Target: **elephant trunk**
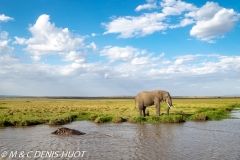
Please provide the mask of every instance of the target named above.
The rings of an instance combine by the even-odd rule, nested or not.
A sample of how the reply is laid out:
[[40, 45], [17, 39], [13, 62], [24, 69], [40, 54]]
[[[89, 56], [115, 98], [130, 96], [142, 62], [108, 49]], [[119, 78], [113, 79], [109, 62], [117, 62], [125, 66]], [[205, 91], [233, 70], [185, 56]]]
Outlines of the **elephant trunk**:
[[166, 100], [167, 103], [169, 108], [171, 108], [172, 104], [171, 96], [170, 98], [169, 96]]
[[170, 96], [166, 99], [167, 105], [168, 103], [167, 111], [167, 115], [169, 115], [169, 111], [172, 105], [172, 101]]

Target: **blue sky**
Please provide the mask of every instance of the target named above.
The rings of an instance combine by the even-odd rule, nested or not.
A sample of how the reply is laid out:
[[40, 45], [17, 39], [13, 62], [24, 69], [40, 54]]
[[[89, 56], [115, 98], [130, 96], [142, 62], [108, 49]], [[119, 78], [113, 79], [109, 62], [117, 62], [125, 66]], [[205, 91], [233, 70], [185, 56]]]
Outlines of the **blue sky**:
[[77, 1], [57, 0], [53, 1], [41, 0], [31, 1], [27, 0], [23, 1], [3, 0], [0, 4], [0, 95], [54, 96], [106, 96], [135, 95], [139, 92], [145, 90], [149, 91], [159, 89], [169, 91], [172, 96], [207, 96], [240, 95], [240, 2], [234, 0], [228, 1], [220, 0], [216, 1], [178, 0], [107, 0]]

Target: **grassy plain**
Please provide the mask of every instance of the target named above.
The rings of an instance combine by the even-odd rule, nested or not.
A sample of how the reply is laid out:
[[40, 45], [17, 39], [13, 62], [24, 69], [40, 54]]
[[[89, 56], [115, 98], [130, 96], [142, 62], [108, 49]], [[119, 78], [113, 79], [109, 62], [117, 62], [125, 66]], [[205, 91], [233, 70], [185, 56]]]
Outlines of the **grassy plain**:
[[97, 123], [112, 122], [117, 123], [121, 122], [144, 123], [157, 123], [161, 122], [166, 123], [172, 123], [183, 122], [187, 120], [218, 120], [227, 118], [230, 111], [235, 108], [240, 108], [240, 98], [224, 98], [202, 99], [173, 99], [173, 104], [175, 107], [170, 109], [170, 115], [165, 115], [167, 105], [165, 102], [161, 103], [161, 117], [155, 116], [155, 107], [153, 106], [147, 107], [148, 116], [144, 118], [140, 117], [139, 114], [138, 109], [134, 109], [135, 104], [134, 99], [98, 99], [92, 100], [84, 99], [86, 100], [78, 99], [60, 99], [38, 98], [2, 98], [0, 101], [0, 126], [24, 126], [40, 124], [48, 124], [52, 125], [65, 124], [77, 120], [89, 120]]

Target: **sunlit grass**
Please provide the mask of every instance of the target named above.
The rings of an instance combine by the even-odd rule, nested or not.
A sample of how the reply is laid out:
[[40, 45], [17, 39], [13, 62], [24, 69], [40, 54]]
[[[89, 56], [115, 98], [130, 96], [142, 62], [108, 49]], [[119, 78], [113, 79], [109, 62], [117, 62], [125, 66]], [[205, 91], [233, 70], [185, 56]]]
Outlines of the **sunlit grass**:
[[230, 111], [235, 108], [240, 108], [240, 98], [218, 99], [173, 99], [173, 104], [175, 107], [170, 109], [170, 115], [165, 115], [167, 106], [165, 102], [161, 103], [161, 117], [156, 116], [155, 106], [147, 107], [148, 116], [143, 118], [139, 116], [138, 109], [134, 109], [135, 103], [133, 99], [128, 99], [116, 100], [112, 99], [102, 100], [88, 100], [66, 99], [24, 98], [16, 98], [12, 99], [8, 98], [9, 99], [0, 99], [0, 126], [24, 126], [40, 124], [52, 124], [56, 125], [61, 124], [65, 124], [77, 120], [89, 120], [98, 123], [111, 122], [118, 123], [127, 121], [134, 123], [157, 123], [161, 122], [166, 123], [171, 123], [182, 122], [188, 120], [219, 120], [227, 117], [229, 112]]

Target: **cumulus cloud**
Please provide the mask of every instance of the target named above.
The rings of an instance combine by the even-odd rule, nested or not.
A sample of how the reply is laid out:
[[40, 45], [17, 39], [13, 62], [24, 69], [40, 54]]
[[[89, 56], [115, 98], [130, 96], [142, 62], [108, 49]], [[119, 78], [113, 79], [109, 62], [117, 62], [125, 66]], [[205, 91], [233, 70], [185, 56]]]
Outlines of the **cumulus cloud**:
[[[100, 56], [106, 56], [109, 60], [110, 62], [114, 62], [118, 61], [127, 62], [124, 64], [133, 65], [144, 65], [149, 64], [152, 62], [159, 60], [164, 54], [162, 54], [156, 57], [153, 57], [153, 53], [149, 53], [145, 50], [141, 50], [137, 48], [135, 48], [131, 46], [122, 47], [116, 46], [107, 46], [101, 51], [100, 52]], [[122, 65], [121, 67], [123, 67]]]
[[0, 33], [0, 39], [7, 39], [8, 37], [8, 33], [9, 32], [3, 31], [1, 32]]
[[[19, 92], [24, 90], [24, 93], [35, 95], [61, 95], [84, 95], [92, 96], [95, 95], [113, 95], [112, 90], [118, 90], [115, 95], [133, 95], [140, 90], [148, 89], [148, 90], [165, 87], [177, 91], [173, 87], [181, 89], [181, 85], [186, 87], [194, 83], [194, 87], [207, 82], [209, 86], [216, 81], [223, 83], [226, 78], [235, 82], [234, 79], [239, 82], [240, 64], [240, 56], [203, 55], [199, 54], [195, 55], [186, 55], [169, 58], [165, 57], [165, 53], [159, 54], [155, 54], [129, 46], [124, 47], [112, 46], [107, 46], [99, 53], [101, 54], [114, 62], [121, 61], [125, 63], [105, 63], [101, 62], [91, 63], [82, 63], [85, 61], [83, 53], [75, 51], [71, 51], [63, 55], [63, 60], [67, 61], [71, 61], [74, 63], [63, 65], [51, 65], [42, 63], [24, 64], [17, 59], [8, 55], [0, 56], [0, 77], [2, 85], [0, 87], [0, 91], [7, 94], [17, 94]], [[21, 88], [25, 84], [30, 84], [32, 90]], [[88, 88], [88, 91], [84, 89], [86, 85], [93, 86]], [[62, 94], [61, 90], [67, 91]]]
[[233, 28], [235, 24], [239, 19], [239, 15], [232, 9], [228, 9], [220, 7], [219, 7], [217, 3], [207, 2], [207, 4], [201, 8], [195, 13], [191, 13], [187, 16], [191, 16], [197, 20], [197, 24], [193, 26], [190, 32], [190, 35], [194, 36], [201, 40], [210, 42], [214, 42], [212, 39], [229, 31]]
[[[25, 45], [25, 50], [31, 54], [31, 58], [38, 61], [44, 56], [53, 55], [59, 55], [65, 63], [61, 65], [46, 64], [41, 62], [37, 62], [30, 64], [26, 64], [9, 54], [14, 53], [14, 49], [9, 45], [11, 41], [8, 37], [8, 32], [0, 32], [0, 80], [1, 78], [0, 92], [8, 94], [21, 94], [26, 90], [25, 83], [32, 86], [27, 88], [26, 93], [32, 95], [69, 95], [81, 95], [85, 96], [100, 95], [113, 95], [112, 90], [117, 90], [116, 95], [133, 95], [136, 91], [148, 89], [148, 90], [165, 87], [176, 91], [176, 88], [184, 90], [186, 86], [195, 87], [206, 82], [208, 82], [209, 90], [216, 81], [223, 83], [226, 79], [235, 82], [235, 79], [239, 84], [240, 62], [240, 56], [202, 55], [186, 55], [168, 58], [163, 54], [150, 53], [146, 50], [129, 46], [122, 47], [118, 46], [107, 46], [102, 48], [96, 56], [101, 56], [105, 58], [101, 61], [93, 63], [87, 62], [86, 56], [90, 50], [96, 53], [99, 48], [94, 42], [87, 44], [84, 43], [85, 38], [70, 32], [68, 28], [57, 27], [54, 23], [50, 22], [50, 16], [44, 14], [37, 19], [36, 23], [28, 28], [31, 34], [30, 38], [15, 37], [14, 44]], [[148, 13], [138, 12], [139, 16], [125, 16], [112, 18], [111, 22], [102, 24], [107, 28], [105, 34], [115, 33], [120, 34], [119, 38], [139, 37], [148, 35], [158, 31], [165, 34], [167, 29], [171, 29], [193, 25], [190, 35], [204, 41], [213, 42], [214, 38], [227, 32], [232, 29], [239, 18], [239, 14], [232, 9], [227, 9], [220, 6], [216, 3], [208, 2], [203, 6], [198, 8], [192, 4], [187, 3], [180, 0], [165, 0], [161, 3], [157, 3], [153, 0], [148, 0], [146, 5], [140, 5], [136, 11], [141, 11], [148, 10]], [[153, 7], [155, 4], [162, 6], [157, 8]], [[156, 9], [155, 12], [149, 13], [151, 9]], [[99, 34], [92, 33], [92, 37]]]
[[179, 23], [181, 24], [174, 25], [170, 25], [169, 29], [170, 28], [172, 28], [183, 27], [191, 24], [195, 24], [190, 31], [190, 35], [195, 37], [201, 40], [206, 41], [210, 43], [216, 42], [212, 39], [219, 37], [232, 29], [237, 21], [239, 20], [239, 14], [237, 13], [232, 9], [227, 9], [219, 6], [218, 3], [210, 2], [206, 2], [206, 4], [199, 8], [191, 4], [185, 2], [173, 0], [164, 0], [164, 1], [160, 3], [163, 8], [162, 12], [166, 14], [167, 15], [179, 15], [183, 12], [185, 12], [184, 19]]
[[1, 22], [6, 22], [12, 20], [14, 20], [14, 18], [7, 16], [3, 14], [1, 14], [0, 17], [0, 22], [3, 21]]
[[218, 3], [212, 2], [206, 2], [206, 4], [199, 8], [194, 11], [190, 12], [185, 14], [186, 17], [192, 17], [197, 20], [207, 20], [212, 19], [212, 18], [218, 11], [222, 9], [223, 8], [219, 6]]
[[187, 19], [183, 19], [180, 23], [180, 26], [183, 27], [187, 26], [188, 25], [193, 24], [195, 21], [192, 19], [185, 18]]
[[194, 59], [192, 58], [181, 58], [177, 59], [174, 63], [176, 65], [181, 65], [185, 63], [186, 62], [192, 61]]
[[93, 42], [89, 44], [91, 45], [88, 46], [88, 48], [92, 48], [92, 49], [95, 53], [98, 49], [97, 45]]
[[[175, 61], [173, 61], [160, 69], [151, 69], [150, 72], [152, 75], [161, 74], [170, 74], [177, 77], [181, 75], [183, 76], [186, 75], [191, 76], [189, 77], [196, 75], [204, 75], [208, 74], [209, 75], [213, 74], [226, 75], [224, 74], [230, 71], [235, 72], [234, 75], [235, 73], [240, 71], [240, 66], [239, 64], [240, 60], [240, 56], [230, 56], [210, 55], [189, 55], [187, 56], [177, 57]], [[207, 57], [211, 57], [215, 58], [214, 61], [205, 61], [200, 58]], [[195, 63], [191, 63], [194, 59]]]
[[157, 7], [156, 3], [148, 3], [146, 4], [140, 5], [134, 10], [138, 12], [138, 11], [145, 10], [145, 9], [149, 10], [157, 8]]
[[0, 55], [5, 55], [13, 53], [14, 49], [14, 48], [9, 46], [10, 39], [9, 41], [8, 37], [8, 33], [5, 31], [1, 32], [0, 33]]
[[169, 28], [173, 28], [184, 27], [191, 24], [195, 23], [196, 22], [192, 19], [186, 18], [182, 20], [181, 20], [180, 24], [170, 25]]
[[149, 64], [150, 62], [150, 58], [148, 57], [138, 57], [140, 58], [137, 57], [135, 58], [131, 61], [131, 64], [140, 65], [145, 64]]
[[164, 0], [159, 3], [161, 7], [157, 7], [156, 2], [154, 1], [150, 1], [146, 4], [138, 6], [134, 11], [140, 11], [146, 9], [157, 9], [161, 8], [161, 11], [157, 12], [155, 11], [151, 13], [144, 13], [139, 16], [130, 16], [114, 17], [111, 22], [107, 23], [102, 23], [106, 30], [103, 34], [119, 33], [118, 39], [119, 38], [142, 37], [151, 34], [155, 32], [162, 31], [163, 34], [168, 29], [172, 29], [180, 27], [184, 27], [190, 25], [194, 25], [190, 31], [190, 35], [199, 39], [206, 42], [213, 43], [215, 38], [223, 37], [224, 34], [232, 29], [240, 18], [240, 14], [233, 10], [221, 7], [218, 3], [210, 2], [206, 2], [206, 4], [199, 8], [193, 4], [189, 3], [179, 0]]
[[32, 54], [35, 60], [39, 60], [41, 56], [44, 56], [52, 54], [64, 54], [73, 51], [77, 51], [83, 49], [89, 48], [93, 48], [93, 50], [96, 50], [96, 45], [93, 43], [87, 46], [84, 43], [84, 38], [77, 35], [73, 35], [68, 29], [69, 28], [59, 28], [55, 26], [55, 24], [50, 22], [50, 16], [45, 14], [42, 15], [41, 16], [40, 15], [35, 24], [29, 27], [29, 30], [32, 35], [32, 37], [28, 39], [23, 38], [15, 37], [15, 44], [27, 45], [28, 46], [24, 49], [28, 52]]
[[162, 22], [165, 18], [165, 15], [161, 13], [153, 12], [155, 13], [146, 13], [138, 17], [131, 16], [121, 17], [115, 19], [111, 22], [107, 23], [102, 23], [103, 26], [105, 26], [107, 31], [103, 33], [105, 34], [116, 33], [120, 33], [119, 38], [139, 37], [154, 33], [154, 32], [159, 31], [161, 31], [167, 29], [167, 25]]
[[136, 48], [129, 46], [124, 47], [112, 46], [109, 46], [105, 47], [101, 52], [100, 50], [100, 55], [103, 56], [107, 56], [107, 57], [110, 61], [111, 62], [122, 60], [123, 61], [127, 61], [133, 59], [134, 56], [140, 53], [140, 50]]
[[[14, 63], [16, 63], [17, 59], [17, 58], [13, 56], [14, 50], [14, 48], [9, 45], [9, 42], [12, 40], [8, 38], [8, 32], [4, 31], [0, 31], [0, 63], [1, 65], [0, 70], [0, 74], [5, 74], [10, 68], [9, 64]], [[11, 19], [13, 18], [7, 17], [4, 15], [0, 15], [0, 22], [3, 21], [13, 20]]]
[[81, 63], [85, 62], [85, 59], [82, 53], [74, 51], [70, 51], [69, 53], [65, 55], [63, 60], [68, 61], [75, 61], [77, 63]]
[[160, 2], [162, 9], [163, 7], [162, 12], [166, 15], [179, 15], [183, 12], [191, 11], [196, 10], [196, 6], [195, 6], [192, 4], [184, 2], [180, 0], [162, 0], [164, 1]]

